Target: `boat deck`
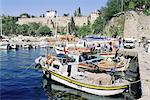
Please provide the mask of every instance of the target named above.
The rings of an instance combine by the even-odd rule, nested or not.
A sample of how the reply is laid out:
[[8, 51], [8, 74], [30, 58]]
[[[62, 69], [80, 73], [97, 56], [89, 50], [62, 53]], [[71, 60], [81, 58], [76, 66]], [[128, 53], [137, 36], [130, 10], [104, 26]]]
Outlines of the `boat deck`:
[[111, 85], [112, 83], [111, 76], [103, 73], [99, 74], [94, 73], [93, 75], [93, 73], [85, 72], [84, 73], [80, 72], [82, 73], [78, 74], [72, 78], [82, 83], [86, 83], [87, 85], [87, 83], [93, 85], [99, 86], [100, 85]]

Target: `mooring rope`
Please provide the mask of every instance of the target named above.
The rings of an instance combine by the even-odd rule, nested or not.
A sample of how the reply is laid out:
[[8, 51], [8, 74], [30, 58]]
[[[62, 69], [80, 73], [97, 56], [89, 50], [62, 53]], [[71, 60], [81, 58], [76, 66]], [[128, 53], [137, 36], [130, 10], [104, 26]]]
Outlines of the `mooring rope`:
[[19, 73], [24, 73], [26, 71], [30, 68], [33, 68], [33, 65], [36, 63], [32, 63], [30, 66], [26, 67], [26, 69]]
[[136, 80], [138, 81], [130, 82], [129, 83], [129, 92], [131, 95], [131, 92], [135, 92], [131, 90], [131, 85], [137, 83], [141, 81], [142, 80]]
[[128, 83], [133, 84], [140, 82], [142, 80], [136, 80], [138, 81], [130, 82]]

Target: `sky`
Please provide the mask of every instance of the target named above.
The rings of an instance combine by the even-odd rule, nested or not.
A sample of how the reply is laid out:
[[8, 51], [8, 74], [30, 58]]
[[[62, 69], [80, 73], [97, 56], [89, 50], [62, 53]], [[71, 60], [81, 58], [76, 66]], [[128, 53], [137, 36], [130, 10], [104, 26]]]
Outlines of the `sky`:
[[56, 10], [59, 16], [63, 15], [65, 13], [70, 13], [68, 14], [73, 15], [74, 11], [79, 7], [81, 8], [81, 14], [84, 15], [88, 15], [92, 12], [96, 10], [101, 8], [101, 7], [106, 5], [107, 0], [0, 0], [0, 15], [4, 14], [6, 15], [15, 16], [19, 16], [20, 14], [25, 12], [31, 15], [40, 16], [41, 14], [45, 14], [47, 10]]

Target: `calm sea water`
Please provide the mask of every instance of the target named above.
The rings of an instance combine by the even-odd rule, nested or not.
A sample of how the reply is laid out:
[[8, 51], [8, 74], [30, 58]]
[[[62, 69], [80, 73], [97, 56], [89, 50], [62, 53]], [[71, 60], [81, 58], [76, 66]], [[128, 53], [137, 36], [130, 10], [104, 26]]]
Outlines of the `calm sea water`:
[[36, 71], [35, 71], [34, 67], [29, 67], [32, 66], [33, 66], [34, 60], [34, 59], [40, 55], [43, 55], [44, 52], [41, 52], [45, 50], [39, 49], [33, 49], [31, 50], [16, 50], [18, 51], [12, 50], [8, 50], [10, 51], [5, 50], [1, 50], [0, 53], [0, 90], [1, 94], [0, 96], [2, 100], [18, 100], [29, 99], [36, 100], [43, 99], [47, 100], [47, 96], [46, 96], [41, 84], [42, 78], [42, 72]]
[[45, 82], [43, 78], [42, 77], [42, 72], [40, 71], [36, 71], [34, 68], [34, 60], [40, 55], [45, 55], [46, 53], [46, 49], [44, 49], [38, 48], [40, 49], [22, 50], [8, 50], [10, 51], [4, 50], [0, 50], [0, 100], [46, 100], [52, 96], [57, 97], [54, 99], [64, 100], [62, 99], [71, 100], [78, 99], [75, 97], [81, 97], [81, 99], [80, 100], [105, 100], [122, 100], [123, 98], [119, 96], [113, 97], [102, 97], [84, 93], [85, 92], [78, 91], [74, 89], [69, 88], [62, 85], [56, 84], [55, 83], [49, 84], [51, 86], [50, 91], [48, 88], [48, 93], [52, 93], [52, 95], [48, 94], [45, 92], [42, 84]]

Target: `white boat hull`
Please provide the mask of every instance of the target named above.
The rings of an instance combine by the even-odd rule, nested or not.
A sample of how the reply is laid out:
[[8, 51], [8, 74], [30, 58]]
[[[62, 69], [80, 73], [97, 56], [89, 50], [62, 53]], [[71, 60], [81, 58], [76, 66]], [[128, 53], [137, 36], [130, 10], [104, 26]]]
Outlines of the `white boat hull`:
[[12, 49], [16, 49], [18, 47], [15, 45], [11, 45], [10, 48]]
[[63, 50], [63, 48], [57, 48], [55, 49], [56, 53], [57, 54], [65, 54]]
[[114, 91], [110, 90], [112, 91], [104, 90], [99, 90], [91, 89], [83, 87], [81, 87], [77, 85], [71, 83], [61, 79], [57, 77], [52, 75], [52, 79], [56, 81], [66, 85], [73, 88], [83, 91], [94, 94], [99, 95], [108, 96], [118, 94], [123, 92], [124, 90], [125, 89], [116, 90], [112, 90]]
[[0, 45], [0, 50], [7, 50], [7, 45]]
[[[97, 95], [106, 96], [114, 95], [119, 94], [125, 91], [125, 89], [115, 89], [117, 90], [113, 89], [115, 90], [110, 90], [96, 89], [89, 88], [77, 85], [78, 84], [74, 84], [65, 80], [58, 77], [52, 74], [51, 75], [51, 79], [58, 82], [68, 86], [72, 88], [74, 88], [85, 92]], [[44, 73], [45, 73], [44, 69], [43, 72]]]

